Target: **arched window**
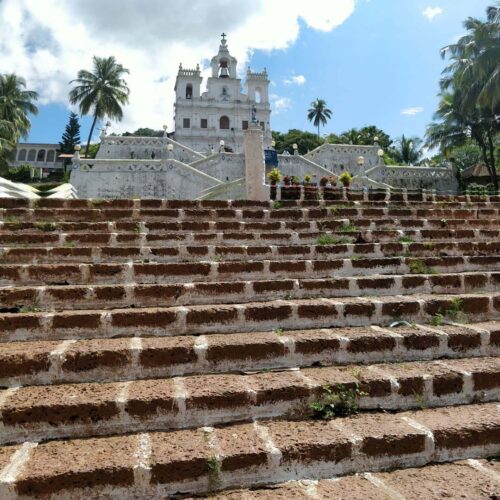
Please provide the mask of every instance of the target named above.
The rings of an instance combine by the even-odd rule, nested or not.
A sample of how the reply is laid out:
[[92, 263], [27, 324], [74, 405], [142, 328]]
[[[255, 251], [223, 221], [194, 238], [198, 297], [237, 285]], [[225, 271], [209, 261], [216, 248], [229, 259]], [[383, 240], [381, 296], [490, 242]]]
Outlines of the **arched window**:
[[190, 83], [186, 85], [186, 99], [192, 99], [193, 90], [192, 87], [192, 83], [191, 85]]
[[45, 149], [42, 149], [38, 151], [36, 161], [39, 162], [44, 162], [45, 160], [45, 153], [46, 153]]
[[54, 150], [49, 150], [47, 154], [47, 158], [46, 161], [52, 163], [55, 161], [55, 154]]
[[256, 88], [255, 91], [255, 102], [257, 103], [261, 103], [262, 99], [261, 89], [260, 88]]
[[19, 152], [18, 159], [18, 161], [24, 161], [26, 160], [26, 156], [27, 152], [25, 149], [21, 149]]
[[28, 161], [35, 161], [36, 157], [36, 150], [34, 149], [30, 149], [28, 155]]
[[229, 129], [230, 127], [230, 122], [228, 117], [226, 116], [222, 116], [220, 119], [220, 129]]

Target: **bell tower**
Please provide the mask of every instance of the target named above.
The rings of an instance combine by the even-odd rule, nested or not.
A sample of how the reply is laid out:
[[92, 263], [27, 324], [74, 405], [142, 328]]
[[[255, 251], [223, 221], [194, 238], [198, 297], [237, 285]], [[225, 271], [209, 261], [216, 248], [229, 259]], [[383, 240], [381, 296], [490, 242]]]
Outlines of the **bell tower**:
[[218, 54], [211, 59], [212, 78], [236, 78], [237, 59], [230, 55], [229, 50], [227, 45], [226, 34], [222, 32], [221, 37], [221, 42], [219, 48]]

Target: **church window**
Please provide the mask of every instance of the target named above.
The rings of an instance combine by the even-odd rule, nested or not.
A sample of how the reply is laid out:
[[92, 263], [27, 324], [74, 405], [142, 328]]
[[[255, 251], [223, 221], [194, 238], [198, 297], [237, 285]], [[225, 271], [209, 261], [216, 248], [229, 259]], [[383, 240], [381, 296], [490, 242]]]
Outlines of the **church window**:
[[49, 150], [47, 154], [47, 162], [51, 162], [51, 163], [55, 161], [55, 154], [54, 150]]
[[228, 94], [227, 87], [224, 86], [222, 89], [222, 94], [223, 96], [227, 96]]
[[242, 129], [244, 130], [248, 129], [248, 120], [243, 120], [242, 123]]
[[226, 116], [222, 116], [220, 119], [220, 129], [229, 129], [230, 127], [230, 122], [228, 117]]
[[21, 149], [18, 156], [18, 161], [25, 161], [26, 159], [26, 153], [27, 153], [25, 149]]
[[220, 61], [219, 68], [219, 77], [222, 78], [227, 78], [230, 76], [228, 67], [228, 63], [226, 59], [225, 61], [224, 59]]
[[183, 128], [190, 128], [190, 119], [188, 118], [184, 118], [183, 121]]
[[208, 126], [208, 120], [206, 118], [202, 118], [200, 123], [200, 127], [206, 129]]
[[186, 99], [192, 99], [193, 89], [191, 84], [187, 84], [186, 87]]

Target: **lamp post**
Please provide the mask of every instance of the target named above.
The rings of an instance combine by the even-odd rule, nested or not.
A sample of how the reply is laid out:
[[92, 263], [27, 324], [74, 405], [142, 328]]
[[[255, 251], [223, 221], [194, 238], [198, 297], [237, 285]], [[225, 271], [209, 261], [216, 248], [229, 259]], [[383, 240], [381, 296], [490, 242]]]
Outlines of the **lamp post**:
[[379, 160], [379, 165], [383, 165], [383, 159], [384, 153], [383, 149], [378, 149], [377, 153]]
[[162, 126], [164, 133], [164, 137], [168, 136], [167, 135], [167, 129], [168, 129], [167, 125], [163, 125], [163, 128]]
[[364, 166], [365, 160], [363, 156], [359, 156], [357, 159], [357, 164], [360, 169]]
[[170, 142], [167, 146], [168, 158], [171, 158], [173, 155], [173, 150], [174, 148], [172, 144]]
[[220, 140], [220, 141], [219, 145], [220, 143], [219, 152], [221, 153], [225, 152], [225, 142], [224, 140]]
[[293, 150], [293, 154], [296, 155], [298, 155], [298, 146], [295, 142], [292, 146]]
[[375, 136], [374, 139], [374, 146], [378, 146], [379, 144], [378, 145], [379, 141], [379, 137], [377, 136]]
[[271, 146], [274, 150], [275, 148], [276, 142], [273, 140], [271, 143]]

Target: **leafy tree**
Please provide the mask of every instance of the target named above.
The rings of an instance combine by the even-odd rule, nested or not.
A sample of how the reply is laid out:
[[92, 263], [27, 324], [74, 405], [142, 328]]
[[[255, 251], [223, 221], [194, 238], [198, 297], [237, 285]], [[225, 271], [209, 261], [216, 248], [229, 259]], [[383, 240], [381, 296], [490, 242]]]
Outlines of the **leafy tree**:
[[121, 135], [123, 136], [132, 136], [153, 137], [163, 137], [164, 135], [164, 131], [162, 130], [156, 130], [149, 128], [145, 127], [147, 128], [140, 128], [136, 130], [136, 131], [132, 133], [130, 132], [126, 132]]
[[94, 55], [93, 62], [93, 71], [80, 70], [76, 79], [70, 82], [77, 85], [69, 92], [69, 99], [72, 104], [78, 104], [82, 115], [92, 113], [93, 121], [88, 138], [86, 150], [89, 150], [90, 143], [94, 128], [98, 119], [102, 120], [106, 115], [111, 119], [120, 121], [123, 117], [122, 105], [128, 104], [129, 89], [122, 75], [130, 72], [116, 61], [115, 57], [101, 58]]
[[80, 144], [80, 125], [78, 120], [78, 116], [71, 111], [68, 123], [62, 136], [62, 139], [59, 143], [61, 153], [72, 154], [76, 145]]
[[38, 94], [34, 91], [26, 90], [26, 83], [25, 79], [14, 74], [0, 74], [0, 120], [11, 123], [10, 129], [14, 131], [13, 137], [16, 144], [20, 137], [27, 137], [31, 126], [29, 118], [29, 114], [37, 115], [38, 109], [34, 103], [38, 98]]
[[331, 118], [332, 112], [328, 107], [327, 109], [327, 104], [325, 100], [317, 98], [316, 100], [311, 103], [311, 107], [308, 112], [307, 116], [308, 120], [313, 122], [314, 126], [316, 126], [318, 130], [317, 134], [318, 142], [320, 139], [320, 125], [326, 125], [327, 121]]
[[[98, 151], [99, 151], [100, 143], [95, 143], [97, 144], [93, 144], [87, 145], [83, 150], [82, 148], [81, 154], [85, 156], [87, 158], [96, 158]], [[87, 153], [88, 150], [88, 155]]]
[[412, 137], [408, 138], [403, 135], [395, 141], [395, 147], [391, 148], [391, 155], [399, 162], [406, 165], [416, 165], [423, 155], [421, 146], [423, 142], [419, 137]]
[[464, 24], [467, 34], [460, 38], [457, 43], [444, 47], [441, 52], [443, 57], [449, 56], [449, 64], [443, 71], [443, 76], [440, 82], [441, 92], [441, 100], [435, 116], [435, 121], [429, 125], [426, 135], [428, 146], [439, 146], [443, 155], [447, 156], [452, 148], [463, 145], [470, 139], [474, 140], [480, 148], [483, 161], [486, 165], [495, 189], [499, 190], [495, 151], [500, 131], [500, 58], [500, 7], [488, 7], [486, 22], [469, 17]]
[[291, 153], [293, 144], [297, 144], [299, 154], [303, 155], [321, 145], [322, 141], [317, 138], [316, 134], [309, 132], [296, 129], [292, 129], [285, 133], [272, 131], [272, 136], [275, 143], [275, 149], [280, 154], [287, 150]]
[[386, 150], [391, 146], [393, 142], [389, 135], [382, 130], [371, 124], [370, 126], [366, 126], [359, 129], [353, 128], [338, 135], [334, 134], [330, 134], [327, 138], [327, 142], [334, 144], [374, 145], [375, 138], [378, 138], [378, 142], [381, 148]]

